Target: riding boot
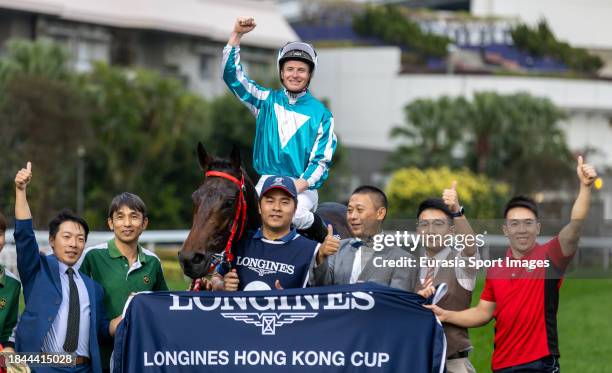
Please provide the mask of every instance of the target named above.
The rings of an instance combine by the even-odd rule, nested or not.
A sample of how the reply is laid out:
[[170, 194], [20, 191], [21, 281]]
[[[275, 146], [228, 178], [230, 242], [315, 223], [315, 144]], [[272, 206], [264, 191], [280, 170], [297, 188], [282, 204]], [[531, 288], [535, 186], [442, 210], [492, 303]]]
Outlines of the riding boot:
[[312, 224], [309, 228], [298, 230], [299, 233], [309, 239], [322, 243], [325, 239], [327, 235], [327, 227], [325, 223], [321, 217], [317, 213], [313, 213], [314, 220]]

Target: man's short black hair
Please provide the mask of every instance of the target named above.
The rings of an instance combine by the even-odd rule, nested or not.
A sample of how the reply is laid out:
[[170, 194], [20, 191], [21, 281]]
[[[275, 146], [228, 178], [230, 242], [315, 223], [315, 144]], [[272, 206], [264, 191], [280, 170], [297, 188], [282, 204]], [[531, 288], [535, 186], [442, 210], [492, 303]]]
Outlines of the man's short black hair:
[[421, 202], [418, 207], [416, 216], [417, 220], [421, 214], [424, 210], [431, 209], [435, 209], [444, 212], [451, 221], [453, 218], [452, 213], [449, 208], [444, 202], [441, 198], [430, 198]]
[[82, 226], [85, 233], [85, 239], [87, 239], [89, 232], [89, 227], [86, 221], [75, 213], [68, 209], [64, 209], [56, 216], [49, 222], [49, 237], [55, 237], [59, 230], [61, 224], [67, 221], [71, 221], [76, 223]]
[[514, 208], [520, 207], [525, 208], [533, 212], [537, 219], [539, 216], [537, 204], [532, 198], [527, 196], [523, 195], [519, 195], [512, 198], [506, 205], [504, 211], [504, 218], [506, 218], [509, 211]]
[[121, 207], [126, 206], [131, 209], [142, 213], [144, 219], [147, 217], [146, 205], [140, 197], [132, 193], [124, 192], [114, 197], [110, 204], [108, 214], [108, 218], [112, 219], [114, 213], [120, 209]]
[[368, 185], [363, 185], [358, 187], [353, 191], [351, 195], [358, 194], [369, 194], [372, 198], [377, 208], [383, 207], [388, 210], [388, 200], [386, 194], [379, 188], [374, 186]]
[[4, 215], [0, 212], [0, 231], [6, 231], [8, 224], [6, 219]]

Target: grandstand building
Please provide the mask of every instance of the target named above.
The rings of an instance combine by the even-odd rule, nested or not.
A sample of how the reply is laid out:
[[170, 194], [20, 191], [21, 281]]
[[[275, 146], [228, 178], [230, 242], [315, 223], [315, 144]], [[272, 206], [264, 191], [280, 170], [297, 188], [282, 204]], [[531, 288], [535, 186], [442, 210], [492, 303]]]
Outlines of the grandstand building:
[[[391, 129], [405, 121], [403, 109], [407, 103], [419, 98], [435, 99], [443, 96], [469, 96], [478, 91], [494, 91], [504, 95], [521, 91], [549, 99], [569, 115], [562, 124], [570, 149], [575, 152], [594, 151], [589, 158], [601, 171], [609, 170], [612, 163], [612, 83], [608, 78], [609, 64], [605, 54], [612, 52], [612, 42], [603, 38], [606, 33], [596, 32], [589, 25], [590, 33], [579, 30], [573, 38], [568, 37], [576, 28], [576, 24], [589, 22], [581, 15], [577, 21], [578, 7], [594, 18], [593, 24], [607, 29], [611, 26], [600, 24], [605, 14], [612, 15], [612, 5], [598, 0], [558, 2], [546, 1], [518, 1], [472, 0], [470, 14], [443, 11], [412, 11], [410, 17], [424, 31], [449, 38], [452, 42], [447, 58], [427, 58], [422, 67], [404, 61], [405, 47], [391, 46], [373, 37], [362, 37], [353, 30], [352, 18], [364, 9], [359, 2], [344, 2], [317, 15], [313, 12], [304, 18], [292, 21], [292, 25], [302, 39], [326, 48], [319, 48], [320, 67], [312, 86], [314, 94], [328, 99], [335, 117], [337, 131], [352, 160], [352, 185], [367, 183], [383, 185], [388, 175], [383, 171], [388, 157], [398, 144], [388, 137]], [[603, 57], [604, 67], [599, 70], [598, 75], [576, 74], [560, 60], [549, 56], [535, 56], [514, 46], [510, 32], [517, 24], [526, 22], [532, 25], [544, 18], [560, 40], [567, 40], [574, 46], [585, 48]], [[612, 189], [607, 189], [608, 193], [600, 193], [604, 218], [612, 218]], [[612, 184], [608, 171], [604, 185]]]
[[245, 0], [182, 0], [178, 3], [165, 0], [153, 0], [145, 2], [113, 0], [107, 1], [81, 0], [0, 0], [0, 56], [5, 50], [7, 40], [19, 38], [32, 40], [47, 38], [64, 44], [71, 54], [74, 67], [81, 71], [88, 71], [96, 60], [116, 65], [150, 68], [179, 79], [191, 90], [210, 98], [228, 92], [221, 78], [221, 51], [226, 42], [236, 17], [242, 14], [252, 14], [258, 21], [258, 30], [243, 41], [242, 61], [253, 76], [268, 78], [275, 75], [275, 59], [274, 52], [288, 40], [295, 40], [297, 36], [279, 11], [277, 5], [271, 2], [260, 2]]

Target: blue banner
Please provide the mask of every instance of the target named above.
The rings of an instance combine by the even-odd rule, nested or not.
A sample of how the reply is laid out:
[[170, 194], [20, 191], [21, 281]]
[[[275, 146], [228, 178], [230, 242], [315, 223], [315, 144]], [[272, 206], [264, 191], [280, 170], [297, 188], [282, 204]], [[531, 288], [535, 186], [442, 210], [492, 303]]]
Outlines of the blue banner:
[[351, 285], [268, 291], [238, 292], [162, 292], [136, 295], [131, 301], [115, 337], [114, 372], [291, 372], [443, 372], [446, 343], [442, 327], [431, 311], [422, 306], [424, 299], [415, 294], [371, 283]]

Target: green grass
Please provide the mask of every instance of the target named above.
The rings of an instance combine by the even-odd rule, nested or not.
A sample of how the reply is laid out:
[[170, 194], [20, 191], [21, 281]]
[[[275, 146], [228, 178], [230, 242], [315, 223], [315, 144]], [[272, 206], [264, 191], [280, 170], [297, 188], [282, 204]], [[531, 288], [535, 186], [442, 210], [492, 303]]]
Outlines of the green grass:
[[187, 290], [190, 284], [190, 280], [186, 279], [167, 279], [167, 284], [170, 290], [183, 291]]
[[[566, 279], [561, 289], [558, 317], [558, 327], [560, 351], [561, 355], [560, 363], [563, 372], [599, 373], [612, 372], [612, 356], [612, 279]], [[490, 372], [490, 365], [493, 348], [493, 329], [494, 321], [485, 326], [470, 330], [470, 337], [475, 348], [470, 355], [470, 359], [478, 372]], [[473, 304], [477, 304], [483, 285], [483, 281], [479, 280], [474, 295]]]
[[190, 284], [190, 280], [183, 275], [180, 265], [176, 259], [171, 260], [163, 259], [162, 262], [162, 266], [167, 284], [170, 290], [174, 290], [181, 291], [187, 290]]
[[[612, 372], [612, 279], [583, 279], [569, 278], [564, 281], [561, 291], [558, 318], [558, 328], [561, 357], [560, 361], [563, 372], [574, 373], [601, 373]], [[493, 348], [494, 320], [486, 326], [469, 330], [474, 349], [470, 356], [472, 362], [478, 372], [490, 372], [490, 365]], [[186, 290], [189, 285], [189, 280], [185, 279], [176, 261], [164, 260], [163, 264], [167, 282], [171, 290]], [[479, 279], [473, 298], [473, 305], [478, 302], [484, 283], [483, 279]]]
[[[470, 359], [477, 372], [490, 372], [490, 367], [491, 357], [493, 349], [494, 323], [490, 321], [490, 323], [482, 327], [469, 330], [469, 335], [474, 349], [470, 354]], [[479, 295], [481, 294], [484, 283], [484, 279], [479, 279], [475, 290], [473, 294], [472, 305], [476, 305], [478, 303]]]

